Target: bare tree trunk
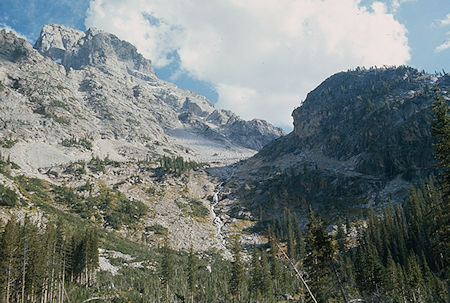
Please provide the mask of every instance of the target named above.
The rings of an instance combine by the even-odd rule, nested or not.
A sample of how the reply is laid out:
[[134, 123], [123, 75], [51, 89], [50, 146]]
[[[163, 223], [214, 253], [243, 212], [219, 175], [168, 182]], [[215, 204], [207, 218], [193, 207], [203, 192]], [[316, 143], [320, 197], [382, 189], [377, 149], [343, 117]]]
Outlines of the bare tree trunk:
[[45, 303], [47, 302], [46, 297], [47, 299], [47, 287], [48, 281], [47, 283], [48, 278], [46, 276], [43, 281], [41, 295], [41, 303]]
[[22, 288], [21, 293], [22, 303], [26, 302], [25, 297], [25, 286], [26, 272], [27, 254], [27, 238], [25, 234], [24, 245], [24, 251], [22, 271]]
[[347, 303], [349, 302], [346, 295], [345, 291], [339, 276], [337, 269], [335, 265], [333, 265], [333, 267], [336, 278], [337, 279], [340, 290], [345, 303]]
[[17, 249], [14, 249], [9, 256], [8, 273], [6, 289], [6, 299], [5, 303], [9, 303], [10, 291], [11, 286], [12, 282], [12, 269], [13, 257], [16, 250]]
[[61, 303], [64, 303], [64, 297], [63, 293], [65, 288], [64, 289], [65, 283], [65, 270], [66, 256], [64, 252], [64, 257], [62, 269], [62, 281], [61, 286], [62, 284], [61, 288], [62, 286], [61, 295]]
[[284, 256], [288, 261], [294, 270], [296, 274], [300, 279], [303, 284], [306, 288], [308, 292], [314, 303], [318, 303], [317, 301], [303, 277], [298, 270], [295, 265], [292, 261], [287, 255], [277, 241], [270, 236], [272, 235], [269, 235], [269, 239], [273, 241], [277, 245], [278, 249], [282, 252]]
[[6, 301], [4, 302], [9, 303], [10, 289], [11, 270], [12, 265], [12, 261], [11, 258], [8, 266], [8, 274], [7, 283], [6, 288], [7, 286], [6, 293]]
[[64, 287], [64, 284], [63, 286], [63, 290], [68, 302], [70, 303], [70, 300], [66, 291]]
[[56, 241], [54, 241], [52, 252], [51, 265], [51, 275], [50, 284], [49, 282], [50, 288], [49, 295], [50, 303], [53, 303], [54, 301], [55, 282], [55, 263], [56, 245]]

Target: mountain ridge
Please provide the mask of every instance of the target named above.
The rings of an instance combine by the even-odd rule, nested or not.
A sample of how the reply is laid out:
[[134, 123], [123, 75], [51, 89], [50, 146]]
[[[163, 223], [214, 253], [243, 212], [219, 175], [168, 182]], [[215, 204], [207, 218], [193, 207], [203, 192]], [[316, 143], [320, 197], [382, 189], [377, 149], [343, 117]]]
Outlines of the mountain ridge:
[[445, 100], [449, 101], [450, 75], [432, 75], [420, 72], [413, 68], [401, 66], [393, 67], [349, 70], [331, 76], [310, 92], [302, 105], [293, 111], [294, 129], [292, 133], [274, 140], [252, 157], [240, 163], [235, 177], [241, 185], [233, 189], [230, 181], [230, 189], [240, 201], [252, 199], [251, 205], [242, 205], [242, 209], [251, 209], [255, 213], [262, 207], [270, 217], [271, 212], [279, 214], [282, 208], [288, 206], [305, 216], [309, 204], [335, 215], [338, 208], [357, 209], [386, 201], [401, 202], [408, 196], [410, 184], [417, 185], [432, 173], [436, 173], [431, 128], [432, 111], [430, 106], [434, 101], [433, 86], [438, 87]]
[[[150, 144], [159, 153], [164, 155], [164, 148], [184, 157], [201, 161], [216, 161], [228, 163], [250, 155], [276, 137], [285, 134], [282, 130], [260, 120], [244, 121], [230, 111], [218, 109], [202, 95], [178, 88], [173, 84], [158, 79], [153, 70], [151, 62], [138, 53], [135, 47], [111, 34], [92, 28], [84, 32], [57, 25], [46, 25], [43, 29], [34, 49], [25, 41], [6, 31], [0, 33], [1, 79], [7, 105], [1, 120], [8, 120], [10, 125], [2, 130], [3, 137], [17, 135], [18, 144], [13, 149], [12, 158], [20, 164], [34, 163], [32, 159], [15, 159], [13, 154], [20, 154], [20, 147], [37, 137], [51, 143], [47, 151], [57, 148], [57, 157], [68, 158], [58, 142], [73, 137], [80, 139], [89, 136], [94, 146], [94, 152], [120, 160], [127, 156], [144, 158], [150, 151], [145, 147]], [[79, 157], [86, 157], [86, 151], [81, 149]], [[109, 145], [102, 154], [100, 145]], [[117, 145], [129, 151], [124, 154]], [[244, 125], [245, 129], [239, 129], [239, 125]], [[39, 168], [40, 164], [36, 163], [34, 168]]]

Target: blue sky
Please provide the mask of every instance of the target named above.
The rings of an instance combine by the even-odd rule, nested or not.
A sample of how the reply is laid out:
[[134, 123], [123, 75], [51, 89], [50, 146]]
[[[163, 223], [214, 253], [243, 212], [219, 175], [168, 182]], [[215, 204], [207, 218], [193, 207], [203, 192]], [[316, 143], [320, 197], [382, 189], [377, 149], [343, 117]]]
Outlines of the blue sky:
[[277, 1], [261, 0], [234, 1], [230, 0], [189, 1], [173, 0], [66, 0], [50, 1], [0, 0], [0, 27], [10, 28], [34, 43], [43, 24], [56, 23], [84, 30], [88, 27], [93, 26], [109, 31], [136, 45], [139, 51], [152, 60], [159, 77], [205, 95], [219, 107], [235, 111], [245, 119], [262, 118], [288, 130], [291, 126], [290, 112], [304, 100], [306, 94], [327, 77], [336, 72], [359, 66], [406, 64], [431, 73], [450, 70], [450, 1], [446, 0], [321, 0], [281, 0]]

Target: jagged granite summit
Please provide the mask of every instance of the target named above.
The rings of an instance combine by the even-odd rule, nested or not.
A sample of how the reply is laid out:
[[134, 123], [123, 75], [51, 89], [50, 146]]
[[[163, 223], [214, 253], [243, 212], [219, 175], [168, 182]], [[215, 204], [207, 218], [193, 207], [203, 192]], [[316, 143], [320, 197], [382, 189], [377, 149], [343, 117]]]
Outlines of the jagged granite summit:
[[[4, 30], [0, 31], [0, 121], [2, 125], [0, 132], [2, 138], [11, 138], [18, 142], [11, 148], [3, 151], [22, 166], [34, 169], [74, 160], [90, 158], [92, 154], [114, 158], [119, 160], [143, 158], [150, 153], [174, 154], [198, 161], [214, 161], [228, 163], [250, 156], [272, 140], [284, 134], [282, 130], [262, 120], [244, 121], [230, 111], [217, 109], [205, 97], [193, 92], [181, 89], [170, 83], [160, 80], [154, 72], [151, 62], [138, 53], [135, 47], [111, 34], [92, 28], [84, 32], [59, 25], [45, 25], [34, 48], [25, 41]], [[94, 146], [90, 150], [79, 146], [66, 147], [62, 145], [63, 140], [89, 138]]]
[[36, 42], [34, 48], [38, 50], [42, 55], [51, 57], [54, 60], [60, 62], [67, 70], [74, 69], [78, 70], [88, 66], [96, 67], [105, 73], [120, 76], [127, 73], [134, 75], [144, 75], [151, 79], [156, 78], [151, 61], [143, 57], [132, 44], [122, 40], [111, 34], [102, 31], [95, 28], [91, 28], [84, 32], [60, 25], [45, 25], [42, 30], [40, 36]]
[[266, 208], [269, 213], [287, 206], [301, 213], [311, 204], [331, 214], [343, 209], [366, 207], [375, 203], [389, 201], [403, 201], [409, 191], [410, 185], [418, 183], [434, 171], [434, 155], [431, 128], [432, 113], [431, 106], [434, 100], [434, 87], [438, 87], [445, 100], [450, 100], [450, 75], [426, 74], [409, 67], [358, 69], [333, 75], [308, 94], [303, 104], [293, 111], [294, 125], [293, 132], [270, 143], [254, 156], [240, 164], [233, 182], [239, 181], [242, 186], [235, 191], [242, 200], [252, 196], [254, 202], [250, 209]]

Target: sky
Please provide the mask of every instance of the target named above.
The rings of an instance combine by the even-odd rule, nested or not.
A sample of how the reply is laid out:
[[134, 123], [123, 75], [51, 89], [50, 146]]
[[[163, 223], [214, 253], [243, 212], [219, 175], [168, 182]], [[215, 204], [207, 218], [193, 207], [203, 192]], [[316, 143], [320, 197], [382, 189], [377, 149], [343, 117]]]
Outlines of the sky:
[[288, 131], [292, 129], [291, 111], [300, 105], [308, 93], [332, 74], [361, 66], [379, 66], [408, 65], [427, 72], [448, 72], [450, 68], [450, 0], [164, 0], [0, 0], [0, 27], [14, 31], [33, 44], [44, 24], [57, 23], [83, 30], [92, 27], [100, 28], [134, 44], [140, 53], [152, 60], [156, 72], [160, 78], [175, 83], [179, 86], [203, 94], [219, 108], [231, 110], [245, 119], [259, 118], [264, 119]]

